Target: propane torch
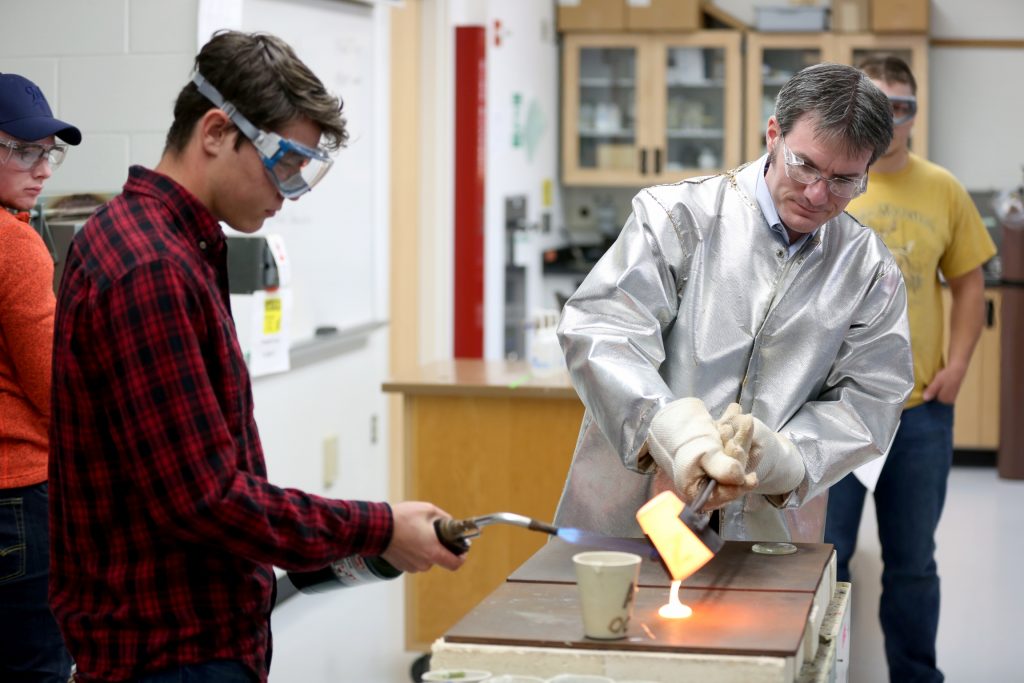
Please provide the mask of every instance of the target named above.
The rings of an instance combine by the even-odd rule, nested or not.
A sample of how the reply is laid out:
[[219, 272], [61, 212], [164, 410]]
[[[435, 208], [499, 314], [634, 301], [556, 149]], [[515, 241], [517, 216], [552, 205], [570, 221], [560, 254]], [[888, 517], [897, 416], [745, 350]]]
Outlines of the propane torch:
[[[367, 557], [355, 555], [336, 560], [326, 567], [311, 571], [291, 571], [287, 573], [289, 580], [300, 592], [310, 594], [331, 591], [336, 589], [397, 578], [402, 572], [381, 557]], [[435, 532], [442, 545], [457, 556], [469, 551], [471, 539], [479, 536], [483, 528], [495, 524], [502, 524], [520, 527], [557, 536], [559, 528], [515, 513], [500, 512], [464, 519], [439, 519], [434, 521]]]

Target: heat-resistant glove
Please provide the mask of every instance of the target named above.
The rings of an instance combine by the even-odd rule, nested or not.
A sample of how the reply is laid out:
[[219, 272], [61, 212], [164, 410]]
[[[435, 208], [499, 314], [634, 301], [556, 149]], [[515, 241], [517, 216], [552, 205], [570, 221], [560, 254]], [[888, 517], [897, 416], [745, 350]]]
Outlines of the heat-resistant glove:
[[692, 502], [698, 495], [707, 477], [715, 478], [719, 483], [704, 510], [720, 507], [749, 491], [757, 482], [756, 476], [746, 473], [745, 464], [731, 454], [746, 455], [745, 444], [735, 442], [749, 437], [749, 432], [737, 432], [733, 427], [729, 446], [724, 446], [719, 427], [706, 409], [702, 401], [696, 398], [681, 398], [666, 405], [653, 417], [648, 436], [649, 452], [662, 474], [656, 475], [654, 490], [667, 488], [665, 479], [670, 478], [671, 486], [684, 502]]
[[731, 451], [739, 461], [745, 462], [745, 472], [756, 474], [757, 484], [752, 488], [755, 492], [771, 496], [788, 494], [800, 484], [805, 474], [805, 467], [799, 452], [788, 438], [767, 427], [762, 421], [751, 415], [742, 413], [739, 404], [731, 404], [718, 422], [721, 437], [724, 443], [731, 443], [734, 449], [744, 450], [745, 434], [749, 434], [749, 443], [746, 447], [746, 454]]

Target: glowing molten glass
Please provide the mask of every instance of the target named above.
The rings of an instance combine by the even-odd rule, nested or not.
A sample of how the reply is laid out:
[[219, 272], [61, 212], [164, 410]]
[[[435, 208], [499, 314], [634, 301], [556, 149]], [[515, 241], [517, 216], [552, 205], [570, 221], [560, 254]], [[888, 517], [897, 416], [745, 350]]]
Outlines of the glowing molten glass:
[[676, 580], [672, 582], [670, 590], [670, 599], [669, 603], [659, 608], [658, 614], [665, 618], [678, 619], [687, 618], [692, 615], [692, 608], [680, 602], [679, 595], [681, 581]]
[[639, 524], [660, 554], [673, 579], [677, 581], [685, 580], [710, 560], [713, 556], [712, 552], [680, 518], [685, 504], [671, 491], [664, 491], [649, 501], [635, 513]]

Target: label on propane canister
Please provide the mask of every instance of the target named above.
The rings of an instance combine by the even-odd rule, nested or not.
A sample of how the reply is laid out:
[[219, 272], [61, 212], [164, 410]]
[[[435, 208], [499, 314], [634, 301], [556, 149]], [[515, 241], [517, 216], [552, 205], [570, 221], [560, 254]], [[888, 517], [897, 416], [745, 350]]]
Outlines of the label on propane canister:
[[332, 563], [331, 567], [338, 582], [345, 586], [352, 586], [392, 579], [397, 577], [401, 572], [381, 558], [373, 557], [367, 558], [357, 555], [340, 559]]

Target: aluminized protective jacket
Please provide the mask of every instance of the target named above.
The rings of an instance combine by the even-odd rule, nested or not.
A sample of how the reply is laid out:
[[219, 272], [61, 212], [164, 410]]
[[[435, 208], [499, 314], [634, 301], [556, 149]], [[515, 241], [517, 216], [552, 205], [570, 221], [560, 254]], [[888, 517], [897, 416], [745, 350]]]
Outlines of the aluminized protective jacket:
[[660, 408], [679, 397], [700, 397], [716, 418], [732, 401], [793, 441], [806, 466], [805, 478], [779, 509], [755, 491], [722, 509], [722, 536], [738, 540], [822, 540], [823, 505], [797, 509], [855, 468], [887, 451], [913, 380], [904, 283], [898, 267], [879, 237], [844, 213], [826, 223], [790, 258], [783, 238], [770, 229], [753, 196], [757, 175], [764, 167], [764, 158], [730, 173], [644, 189], [633, 200], [631, 214], [620, 235], [564, 307], [558, 333], [574, 385], [587, 409], [554, 523], [619, 536], [641, 535], [634, 513], [650, 496], [653, 464], [644, 447], [650, 422]]

